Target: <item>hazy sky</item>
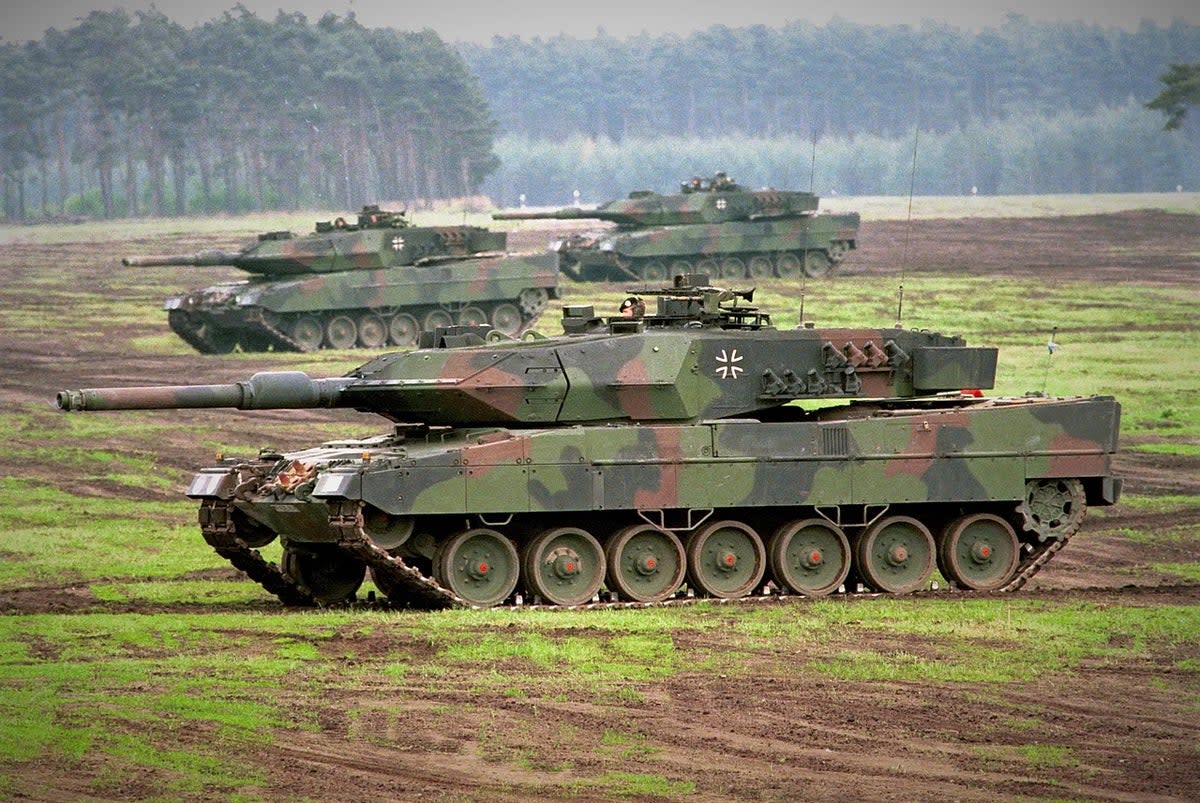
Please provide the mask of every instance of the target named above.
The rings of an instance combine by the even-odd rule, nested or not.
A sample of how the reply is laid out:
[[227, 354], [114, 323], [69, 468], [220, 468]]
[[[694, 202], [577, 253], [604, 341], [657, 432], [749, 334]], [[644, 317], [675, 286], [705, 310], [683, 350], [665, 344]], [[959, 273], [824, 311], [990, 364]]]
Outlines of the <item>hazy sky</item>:
[[[313, 22], [329, 10], [340, 15], [353, 11], [364, 26], [414, 30], [432, 27], [447, 41], [487, 41], [494, 35], [551, 36], [561, 32], [578, 37], [593, 37], [599, 27], [616, 37], [640, 33], [689, 32], [718, 24], [737, 26], [756, 24], [775, 25], [800, 18], [822, 25], [836, 14], [850, 21], [877, 24], [917, 24], [926, 18], [973, 29], [1002, 24], [1008, 12], [1022, 14], [1035, 21], [1075, 21], [1133, 29], [1145, 18], [1165, 25], [1176, 19], [1200, 25], [1200, 3], [1196, 0], [900, 0], [868, 0], [848, 3], [843, 0], [605, 0], [475, 0], [464, 2], [439, 2], [427, 0], [242, 0], [242, 4], [264, 19], [272, 19], [280, 9], [302, 12]], [[0, 39], [16, 42], [39, 38], [48, 27], [70, 28], [91, 10], [122, 7], [132, 12], [154, 7], [187, 27], [215, 18], [235, 5], [236, 0], [0, 0]]]

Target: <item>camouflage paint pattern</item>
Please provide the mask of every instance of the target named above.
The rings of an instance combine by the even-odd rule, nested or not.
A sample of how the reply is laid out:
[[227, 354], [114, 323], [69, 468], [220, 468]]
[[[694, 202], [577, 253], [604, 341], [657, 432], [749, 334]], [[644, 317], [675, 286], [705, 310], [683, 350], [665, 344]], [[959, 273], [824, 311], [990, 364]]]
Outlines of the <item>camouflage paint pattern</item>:
[[808, 192], [746, 189], [731, 181], [715, 179], [683, 183], [679, 194], [663, 195], [646, 191], [634, 192], [626, 199], [609, 202], [593, 210], [567, 208], [549, 212], [499, 212], [492, 217], [502, 220], [557, 219], [597, 219], [617, 224], [616, 229], [590, 232], [551, 242], [550, 249], [561, 256], [563, 270], [576, 279], [640, 278], [661, 280], [672, 274], [696, 271], [729, 278], [768, 275], [787, 276], [804, 272], [811, 276], [823, 275], [856, 246], [860, 218], [858, 214], [817, 214], [818, 197]]
[[[994, 586], [1012, 577], [989, 577], [991, 550], [1014, 554], [1002, 528], [1010, 525], [1025, 547], [1065, 541], [1078, 527], [1086, 505], [1113, 504], [1121, 486], [1110, 474], [1119, 432], [1120, 405], [1109, 396], [985, 398], [977, 390], [994, 384], [996, 350], [967, 346], [961, 339], [918, 330], [841, 328], [777, 330], [742, 300], [752, 295], [679, 284], [659, 293], [659, 312], [638, 320], [593, 318], [588, 308], [564, 310], [565, 334], [537, 340], [490, 339], [487, 327], [450, 327], [419, 350], [383, 354], [342, 377], [312, 379], [300, 372], [265, 372], [229, 385], [95, 389], [60, 392], [57, 405], [66, 411], [236, 406], [242, 409], [349, 407], [396, 421], [393, 431], [368, 439], [332, 442], [299, 452], [223, 460], [195, 475], [187, 494], [205, 505], [227, 505], [261, 534], [281, 537], [288, 554], [345, 543], [345, 510], [361, 511], [364, 532], [393, 554], [437, 562], [441, 546], [472, 525], [520, 547], [561, 526], [585, 528], [602, 541], [634, 523], [696, 536], [703, 521], [730, 522], [766, 537], [786, 523], [819, 518], [864, 540], [886, 510], [893, 518], [873, 570], [886, 579], [889, 559], [902, 563], [915, 525], [937, 533], [956, 532], [969, 541], [957, 553], [983, 562], [960, 567], [968, 579], [979, 575]], [[811, 409], [794, 402], [841, 400]]]
[[490, 322], [512, 334], [525, 330], [551, 298], [559, 298], [557, 257], [552, 254], [507, 255], [505, 234], [471, 226], [415, 227], [401, 214], [367, 206], [354, 221], [319, 222], [315, 232], [299, 237], [289, 232], [267, 232], [238, 252], [207, 251], [191, 255], [132, 257], [122, 260], [128, 265], [234, 266], [255, 275], [249, 280], [227, 282], [169, 298], [164, 303], [172, 329], [202, 353], [222, 353], [239, 346], [247, 352], [267, 349], [305, 351], [326, 346], [342, 348], [414, 344], [422, 328], [458, 323], [461, 315], [476, 323]]

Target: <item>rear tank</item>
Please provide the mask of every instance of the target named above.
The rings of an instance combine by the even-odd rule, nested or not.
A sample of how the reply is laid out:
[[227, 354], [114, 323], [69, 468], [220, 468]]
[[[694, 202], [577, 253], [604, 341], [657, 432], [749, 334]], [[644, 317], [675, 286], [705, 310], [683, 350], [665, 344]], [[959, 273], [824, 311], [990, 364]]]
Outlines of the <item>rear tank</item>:
[[[395, 605], [425, 608], [482, 607], [531, 601], [561, 606], [666, 604], [689, 596], [737, 600], [774, 592], [818, 596], [849, 587], [899, 595], [928, 587], [934, 570], [963, 590], [1017, 590], [1078, 531], [1088, 506], [1114, 504], [1121, 486], [1110, 470], [1119, 430], [1120, 405], [1110, 396], [987, 398], [981, 391], [994, 385], [997, 350], [924, 330], [893, 328], [774, 328], [749, 291], [729, 291], [694, 276], [630, 299], [622, 316], [602, 317], [586, 306], [565, 306], [561, 336], [512, 339], [485, 326], [448, 327], [425, 333], [418, 349], [381, 355], [344, 376], [313, 380], [300, 372], [266, 372], [228, 385], [63, 390], [56, 401], [64, 411], [227, 407], [240, 409], [349, 408], [382, 416], [393, 425], [373, 438], [331, 441], [299, 451], [224, 458], [195, 475], [186, 494], [199, 502], [200, 531], [217, 552], [288, 605], [338, 604], [354, 598], [367, 574]], [[280, 539], [281, 565], [267, 562], [256, 549]]]
[[493, 214], [497, 220], [599, 220], [617, 224], [612, 228], [571, 235], [551, 242], [549, 248], [561, 257], [561, 269], [573, 278], [583, 280], [628, 280], [665, 281], [669, 276], [698, 272], [728, 280], [761, 277], [826, 276], [856, 246], [860, 219], [858, 213], [838, 214], [818, 213], [819, 198], [812, 193], [769, 189], [751, 190], [732, 181], [722, 172], [709, 179], [694, 178], [682, 184], [678, 194], [666, 195], [641, 190], [590, 211], [573, 207], [547, 212], [510, 211]]
[[474, 226], [419, 227], [411, 225], [404, 214], [366, 205], [356, 219], [318, 222], [314, 232], [300, 237], [288, 231], [261, 233], [256, 241], [235, 252], [208, 251], [187, 255], [128, 257], [122, 262], [129, 266], [232, 266], [252, 274], [249, 279], [227, 282], [166, 299], [170, 328], [201, 353], [226, 353], [238, 347], [245, 351], [311, 351], [323, 348], [374, 348], [414, 345], [422, 332], [456, 324], [487, 324], [511, 336], [526, 330], [551, 298], [558, 298], [557, 259], [553, 254], [507, 255], [505, 234]]

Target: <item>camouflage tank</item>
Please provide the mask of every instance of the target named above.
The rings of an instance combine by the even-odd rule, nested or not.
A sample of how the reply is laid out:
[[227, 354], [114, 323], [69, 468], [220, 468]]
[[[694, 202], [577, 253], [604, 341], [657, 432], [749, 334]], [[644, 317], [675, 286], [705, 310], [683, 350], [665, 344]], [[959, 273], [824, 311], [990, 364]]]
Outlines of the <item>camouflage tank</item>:
[[170, 328], [201, 353], [226, 353], [239, 346], [245, 351], [311, 351], [322, 348], [374, 348], [415, 345], [420, 332], [457, 324], [486, 324], [513, 336], [527, 329], [551, 298], [558, 298], [556, 258], [552, 254], [506, 255], [506, 234], [474, 226], [419, 227], [411, 225], [403, 213], [366, 205], [353, 223], [343, 218], [317, 223], [314, 233], [299, 237], [288, 231], [261, 233], [255, 241], [237, 252], [207, 251], [191, 255], [130, 257], [123, 260], [126, 266], [232, 266], [255, 275], [247, 280], [227, 282], [166, 299]]
[[[930, 331], [896, 328], [774, 328], [746, 292], [708, 287], [706, 277], [679, 278], [674, 286], [646, 295], [657, 300], [657, 310], [643, 315], [644, 298], [631, 299], [624, 316], [598, 317], [591, 306], [565, 306], [562, 336], [512, 339], [484, 326], [457, 326], [424, 333], [419, 349], [383, 354], [341, 377], [313, 379], [300, 372], [266, 372], [226, 385], [93, 389], [60, 392], [56, 402], [62, 410], [351, 408], [388, 418], [394, 426], [373, 438], [331, 441], [300, 451], [220, 459], [193, 478], [186, 494], [199, 502], [200, 531], [217, 552], [288, 605], [338, 604], [354, 597], [367, 574], [395, 605], [434, 608], [540, 601], [558, 606], [663, 604], [680, 597], [735, 599], [779, 592], [818, 596], [846, 587], [901, 594], [928, 587], [935, 567], [961, 589], [1017, 590], [1078, 531], [1088, 505], [1112, 505], [1121, 487], [1111, 473], [1121, 407], [1111, 396], [986, 398], [979, 389], [992, 387], [998, 352]], [[283, 545], [281, 565], [266, 561], [256, 549], [279, 538]]]
[[592, 210], [569, 208], [548, 212], [509, 211], [492, 214], [496, 220], [600, 220], [615, 223], [617, 227], [568, 236], [551, 242], [549, 248], [560, 256], [562, 270], [576, 280], [642, 280], [660, 282], [671, 276], [697, 272], [729, 279], [748, 277], [824, 277], [856, 246], [859, 214], [817, 214], [818, 196], [806, 192], [747, 189], [720, 173], [710, 180], [695, 178], [682, 184], [680, 194], [664, 195], [648, 191], [632, 192], [627, 199], [612, 201]]

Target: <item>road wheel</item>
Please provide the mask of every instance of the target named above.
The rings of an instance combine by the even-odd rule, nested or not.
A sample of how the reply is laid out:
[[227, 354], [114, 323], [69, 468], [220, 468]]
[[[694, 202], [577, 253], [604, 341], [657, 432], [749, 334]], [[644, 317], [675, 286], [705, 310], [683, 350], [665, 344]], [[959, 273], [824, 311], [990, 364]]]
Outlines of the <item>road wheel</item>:
[[788, 278], [797, 276], [801, 274], [803, 270], [803, 265], [800, 258], [792, 253], [783, 252], [777, 255], [775, 261], [775, 269], [776, 275], [782, 278]]
[[289, 336], [303, 351], [314, 351], [320, 348], [324, 337], [324, 330], [319, 320], [313, 316], [305, 315], [295, 320], [290, 327]]
[[997, 515], [978, 513], [965, 515], [954, 520], [941, 533], [938, 549], [938, 566], [943, 576], [964, 588], [979, 591], [992, 591], [1005, 585], [1016, 571], [1019, 555], [1019, 544], [1013, 526]]
[[420, 324], [413, 315], [406, 313], [397, 313], [391, 317], [388, 325], [389, 337], [393, 344], [399, 346], [411, 346], [417, 343], [420, 332]]
[[520, 332], [523, 322], [520, 310], [513, 303], [503, 302], [494, 307], [491, 314], [491, 324], [494, 330], [509, 336], [515, 336]]
[[334, 315], [325, 325], [325, 338], [330, 347], [334, 349], [348, 349], [353, 348], [358, 339], [357, 327], [353, 320], [347, 315]]
[[366, 567], [364, 563], [334, 547], [307, 547], [301, 548], [285, 547], [281, 562], [281, 571], [298, 584], [307, 588], [317, 602], [323, 605], [339, 604], [352, 599], [365, 578]]
[[746, 277], [746, 263], [740, 257], [727, 257], [721, 260], [719, 274], [722, 279], [740, 279]]
[[642, 265], [641, 274], [643, 280], [649, 283], [659, 283], [667, 281], [669, 277], [669, 270], [666, 264], [659, 260], [649, 260]]
[[373, 313], [366, 313], [360, 316], [357, 326], [359, 345], [365, 348], [379, 348], [386, 345], [389, 334], [388, 327], [380, 316]]
[[769, 540], [768, 555], [772, 575], [778, 585], [793, 592], [807, 596], [822, 596], [833, 592], [844, 582], [850, 569], [851, 551], [847, 537], [841, 529], [822, 519], [808, 519], [789, 522], [778, 529]]
[[688, 576], [690, 584], [701, 594], [728, 599], [738, 598], [749, 594], [763, 577], [766, 566], [765, 550], [758, 534], [749, 526], [740, 522], [727, 520], [711, 523], [692, 533], [687, 542]]
[[608, 586], [624, 600], [646, 603], [658, 602], [668, 598], [678, 590], [684, 579], [686, 568], [686, 557], [683, 546], [677, 536], [644, 523], [626, 526], [613, 535], [606, 544]]
[[822, 278], [828, 275], [832, 269], [832, 265], [828, 257], [825, 252], [818, 250], [806, 251], [803, 258], [804, 262], [803, 268], [805, 275], [811, 278]]
[[599, 590], [605, 579], [605, 567], [604, 552], [598, 541], [589, 533], [579, 528], [564, 527], [545, 530], [527, 544], [523, 552], [522, 575], [528, 591], [556, 605], [567, 606], [579, 605], [590, 601]]
[[774, 272], [772, 263], [769, 257], [765, 255], [757, 255], [750, 258], [748, 265], [749, 276], [755, 278], [768, 278], [772, 277]]
[[433, 560], [434, 576], [438, 583], [473, 606], [484, 608], [499, 604], [511, 595], [518, 582], [520, 561], [516, 550], [511, 541], [498, 531], [488, 528], [476, 528], [459, 532], [440, 545]]
[[489, 322], [486, 314], [480, 307], [471, 305], [461, 310], [458, 315], [458, 324], [466, 326], [476, 326], [485, 325]]
[[858, 541], [855, 552], [856, 567], [864, 582], [875, 590], [895, 594], [904, 594], [920, 589], [932, 573], [935, 561], [935, 545], [929, 530], [917, 520], [906, 516], [892, 516], [878, 521], [867, 528]]
[[431, 332], [438, 328], [446, 328], [453, 325], [453, 318], [449, 312], [440, 308], [431, 310], [425, 315], [422, 326], [423, 331]]

